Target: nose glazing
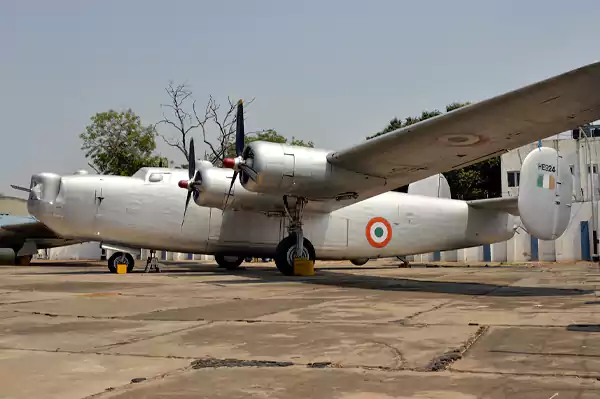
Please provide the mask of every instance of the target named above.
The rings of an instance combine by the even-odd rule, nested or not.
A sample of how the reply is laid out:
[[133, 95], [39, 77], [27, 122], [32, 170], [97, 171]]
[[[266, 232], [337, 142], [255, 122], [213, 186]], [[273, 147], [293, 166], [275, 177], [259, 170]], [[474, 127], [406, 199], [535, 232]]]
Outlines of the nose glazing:
[[59, 193], [61, 186], [61, 176], [54, 173], [39, 173], [33, 175], [31, 179], [31, 186], [30, 184], [31, 191], [30, 200], [38, 200], [52, 204], [56, 199]]

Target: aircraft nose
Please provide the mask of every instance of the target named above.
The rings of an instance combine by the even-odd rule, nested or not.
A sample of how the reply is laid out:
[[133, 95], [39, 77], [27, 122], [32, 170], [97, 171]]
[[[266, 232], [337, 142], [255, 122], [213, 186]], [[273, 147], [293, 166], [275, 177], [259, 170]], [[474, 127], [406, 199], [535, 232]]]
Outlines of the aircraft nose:
[[47, 208], [53, 207], [59, 194], [61, 187], [61, 176], [54, 173], [40, 173], [32, 175], [30, 187], [30, 195], [28, 199], [27, 205], [29, 213], [39, 220], [42, 220], [50, 210]]

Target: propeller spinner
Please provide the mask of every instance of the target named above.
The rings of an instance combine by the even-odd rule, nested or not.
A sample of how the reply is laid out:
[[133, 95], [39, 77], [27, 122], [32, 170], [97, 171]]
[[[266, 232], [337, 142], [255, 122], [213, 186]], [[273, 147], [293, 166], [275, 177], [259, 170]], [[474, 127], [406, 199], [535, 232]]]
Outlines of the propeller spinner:
[[243, 156], [245, 143], [244, 121], [243, 108], [243, 104], [242, 99], [238, 101], [236, 120], [236, 139], [235, 144], [236, 154], [236, 158], [223, 158], [223, 167], [233, 169], [234, 172], [226, 200], [226, 205], [236, 179], [240, 173], [244, 173], [255, 182], [257, 179], [257, 173], [252, 169], [251, 165], [247, 163]]

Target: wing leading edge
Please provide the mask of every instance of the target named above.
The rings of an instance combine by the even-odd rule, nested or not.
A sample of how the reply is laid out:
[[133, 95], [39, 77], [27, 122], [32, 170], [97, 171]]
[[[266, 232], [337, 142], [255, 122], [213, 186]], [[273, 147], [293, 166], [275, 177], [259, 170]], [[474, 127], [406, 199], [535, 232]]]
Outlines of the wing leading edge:
[[330, 153], [327, 160], [335, 166], [367, 175], [387, 179], [385, 187], [366, 187], [360, 194], [360, 200], [422, 179], [432, 175], [463, 167], [501, 154], [507, 151], [599, 119], [600, 115], [600, 61], [519, 89], [453, 111], [380, 136], [345, 150]]

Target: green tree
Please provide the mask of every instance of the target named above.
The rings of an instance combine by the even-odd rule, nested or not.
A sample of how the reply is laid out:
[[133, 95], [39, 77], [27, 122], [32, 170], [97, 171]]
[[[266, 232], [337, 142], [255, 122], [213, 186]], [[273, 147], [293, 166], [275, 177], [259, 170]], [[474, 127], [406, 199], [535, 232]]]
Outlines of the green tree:
[[167, 166], [168, 160], [154, 153], [156, 146], [155, 138], [157, 134], [153, 126], [143, 126], [139, 117], [129, 108], [128, 110], [121, 112], [111, 110], [104, 112], [96, 113], [91, 119], [92, 123], [86, 127], [86, 131], [79, 136], [83, 142], [81, 149], [85, 151], [85, 156], [89, 160], [88, 165], [100, 174], [131, 176], [142, 167]]
[[[500, 157], [496, 157], [453, 171], [445, 172], [444, 175], [448, 181], [452, 193], [452, 197], [456, 199], [468, 200], [497, 197], [501, 196], [501, 178]], [[409, 117], [404, 120], [393, 118], [384, 129], [366, 138], [370, 139], [442, 114], [438, 109], [431, 111], [426, 110], [416, 117]], [[470, 104], [469, 102], [463, 103], [455, 102], [446, 106], [446, 112], [450, 112], [457, 109]], [[407, 185], [393, 191], [407, 192]]]

